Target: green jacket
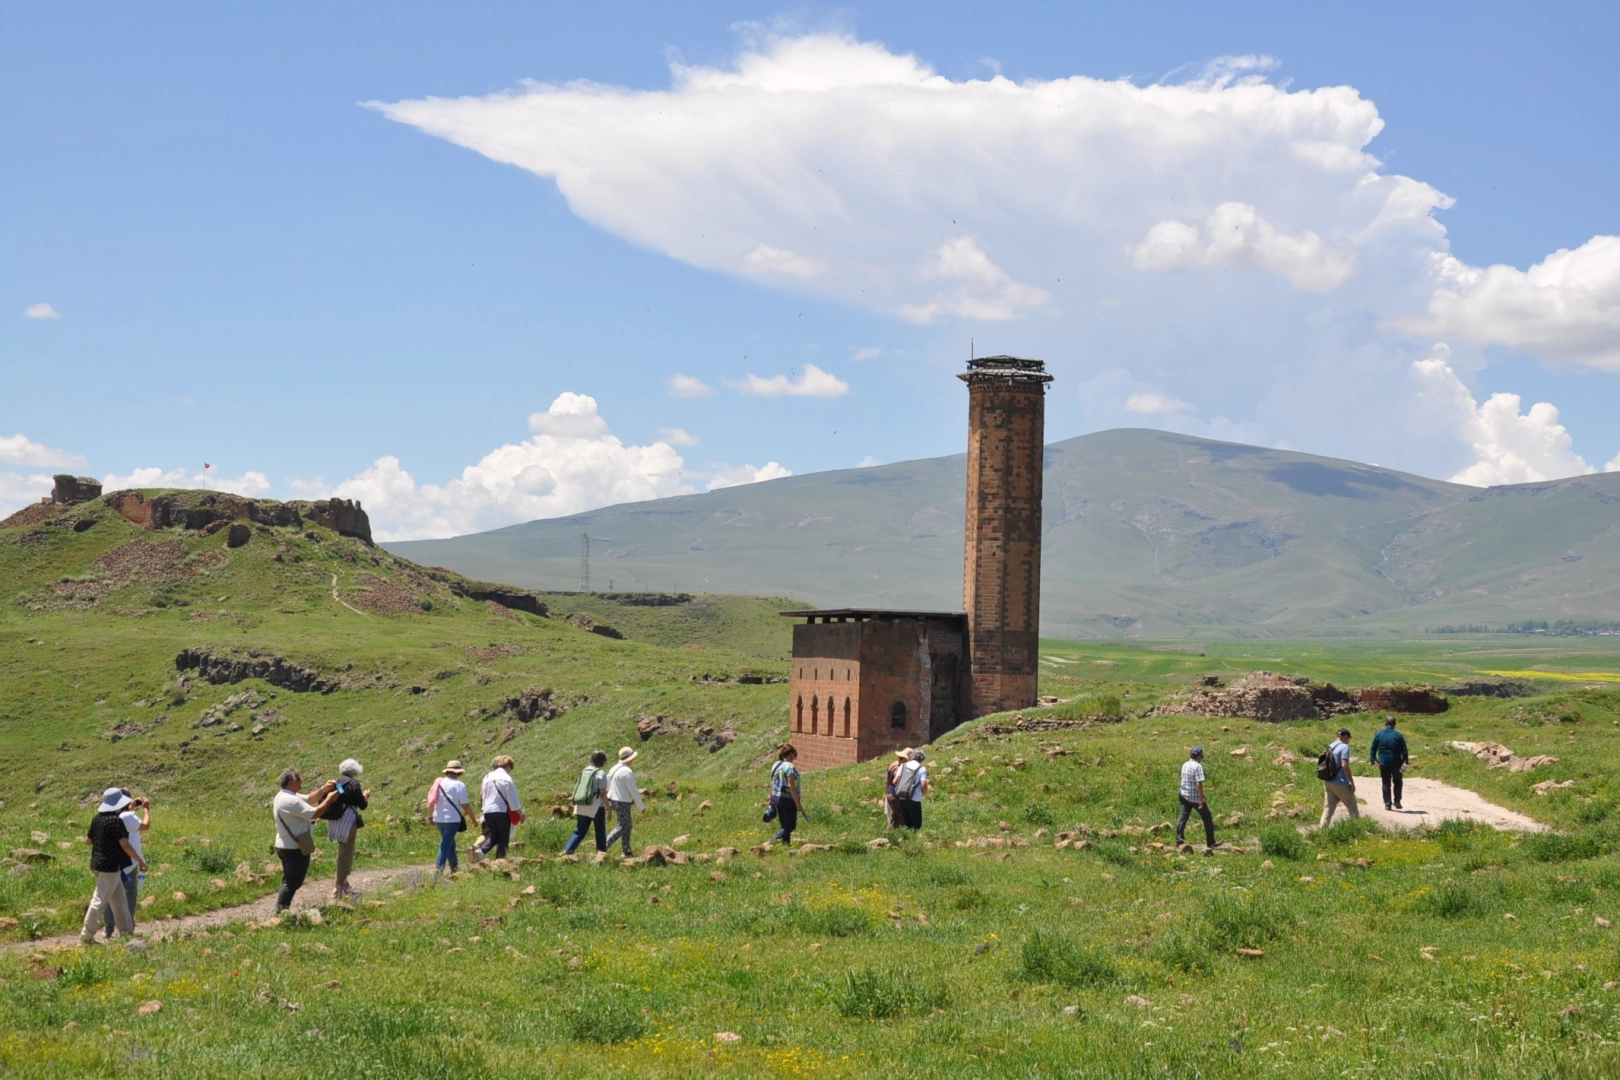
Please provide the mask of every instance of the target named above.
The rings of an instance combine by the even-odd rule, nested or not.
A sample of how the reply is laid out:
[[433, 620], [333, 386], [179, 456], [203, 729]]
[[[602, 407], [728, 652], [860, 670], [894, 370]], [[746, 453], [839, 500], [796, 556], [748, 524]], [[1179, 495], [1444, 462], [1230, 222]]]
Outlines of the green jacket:
[[1371, 742], [1369, 750], [1369, 761], [1374, 764], [1387, 767], [1403, 765], [1409, 762], [1408, 748], [1404, 735], [1395, 729], [1386, 727], [1377, 732]]

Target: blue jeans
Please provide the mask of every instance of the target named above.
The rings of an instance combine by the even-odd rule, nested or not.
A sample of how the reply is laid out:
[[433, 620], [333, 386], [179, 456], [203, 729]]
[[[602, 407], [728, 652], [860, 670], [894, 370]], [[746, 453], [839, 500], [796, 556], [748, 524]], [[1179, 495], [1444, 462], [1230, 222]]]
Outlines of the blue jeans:
[[779, 840], [790, 845], [792, 836], [797, 824], [797, 805], [789, 794], [785, 796], [772, 796], [771, 805], [776, 807], [780, 824], [779, 831], [770, 839], [773, 843]]
[[457, 840], [459, 833], [459, 821], [435, 823], [441, 835], [441, 839], [436, 864], [436, 870], [443, 869], [447, 864], [452, 872], [456, 872], [459, 868], [457, 846]]
[[594, 816], [576, 815], [576, 828], [565, 849], [565, 854], [573, 854], [594, 825], [597, 851], [603, 852], [607, 850], [605, 822], [605, 806], [598, 809]]

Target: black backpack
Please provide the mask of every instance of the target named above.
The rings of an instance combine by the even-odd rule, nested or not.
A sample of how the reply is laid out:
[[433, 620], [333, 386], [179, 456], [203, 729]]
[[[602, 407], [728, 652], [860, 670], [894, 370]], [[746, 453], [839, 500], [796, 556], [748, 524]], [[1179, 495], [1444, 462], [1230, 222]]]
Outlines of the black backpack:
[[1340, 767], [1331, 747], [1318, 756], [1316, 774], [1319, 780], [1330, 781], [1335, 780], [1340, 770]]

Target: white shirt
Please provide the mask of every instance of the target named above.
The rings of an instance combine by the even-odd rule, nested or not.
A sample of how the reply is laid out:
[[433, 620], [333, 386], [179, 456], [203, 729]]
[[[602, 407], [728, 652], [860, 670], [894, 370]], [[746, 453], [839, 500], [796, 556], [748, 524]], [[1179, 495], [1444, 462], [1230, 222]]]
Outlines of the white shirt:
[[624, 803], [633, 802], [639, 809], [646, 809], [638, 788], [634, 773], [629, 765], [621, 762], [613, 767], [608, 773], [607, 797], [611, 801]]
[[120, 814], [120, 819], [126, 827], [130, 845], [133, 849], [136, 857], [136, 863], [129, 869], [132, 874], [137, 864], [144, 859], [141, 841], [141, 818], [131, 810], [126, 810]]
[[1180, 795], [1190, 801], [1196, 803], [1200, 801], [1199, 784], [1205, 781], [1206, 777], [1202, 763], [1194, 759], [1190, 759], [1181, 766]]
[[436, 781], [438, 797], [434, 800], [429, 820], [435, 823], [454, 823], [460, 821], [462, 817], [460, 807], [468, 804], [469, 798], [466, 786], [461, 780], [447, 777], [441, 777]]
[[314, 820], [316, 811], [303, 795], [283, 789], [274, 798], [272, 807], [276, 828], [275, 847], [285, 850], [294, 850], [298, 848], [298, 836], [309, 834], [312, 830], [310, 823]]
[[499, 768], [491, 771], [485, 775], [481, 783], [482, 814], [501, 813], [513, 810], [521, 810], [521, 803], [513, 779], [505, 769]]
[[[896, 798], [919, 802], [924, 800], [924, 787], [928, 780], [926, 766], [916, 761], [907, 761], [897, 771], [895, 779]], [[912, 773], [916, 774], [913, 780]]]

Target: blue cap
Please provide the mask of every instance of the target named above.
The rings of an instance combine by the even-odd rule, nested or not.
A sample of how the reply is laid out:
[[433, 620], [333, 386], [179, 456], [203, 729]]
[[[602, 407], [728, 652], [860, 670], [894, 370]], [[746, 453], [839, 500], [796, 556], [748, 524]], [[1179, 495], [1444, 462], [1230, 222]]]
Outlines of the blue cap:
[[1200, 746], [1195, 746], [1190, 751], [1190, 756], [1195, 757], [1202, 757], [1204, 754], [1204, 749]]

